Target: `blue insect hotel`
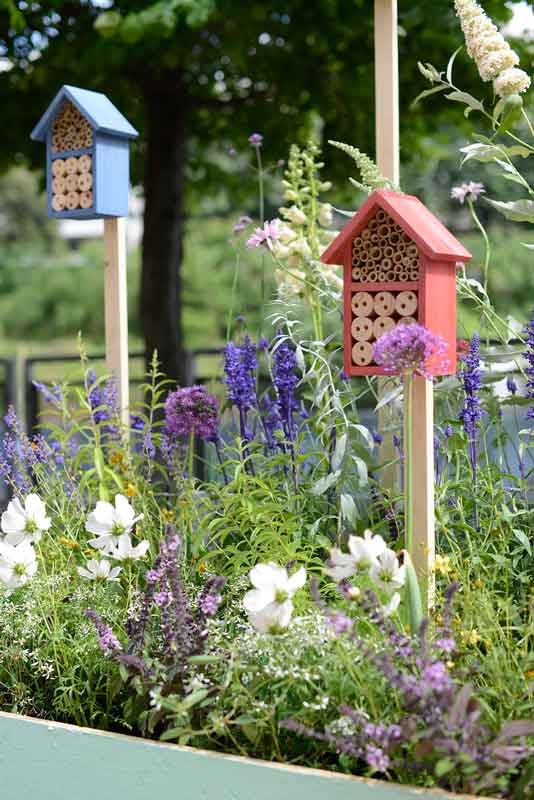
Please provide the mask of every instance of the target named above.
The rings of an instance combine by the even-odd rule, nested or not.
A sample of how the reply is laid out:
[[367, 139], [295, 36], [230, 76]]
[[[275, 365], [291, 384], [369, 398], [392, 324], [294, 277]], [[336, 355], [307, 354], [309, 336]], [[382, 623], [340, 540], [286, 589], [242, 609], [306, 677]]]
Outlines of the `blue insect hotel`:
[[128, 216], [129, 166], [129, 140], [137, 138], [138, 133], [104, 94], [66, 85], [58, 93], [30, 135], [33, 140], [46, 142], [47, 158], [46, 166], [47, 176], [48, 212], [50, 217], [86, 219]]

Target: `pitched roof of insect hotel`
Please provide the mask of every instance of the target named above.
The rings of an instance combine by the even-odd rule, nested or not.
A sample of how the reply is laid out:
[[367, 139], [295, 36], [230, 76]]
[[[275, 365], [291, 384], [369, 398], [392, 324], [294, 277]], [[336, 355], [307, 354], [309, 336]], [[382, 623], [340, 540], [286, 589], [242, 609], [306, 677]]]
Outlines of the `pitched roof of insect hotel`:
[[45, 142], [48, 130], [53, 123], [56, 116], [66, 101], [72, 103], [79, 112], [85, 116], [96, 132], [119, 136], [123, 138], [133, 139], [138, 137], [138, 133], [122, 114], [104, 94], [76, 87], [65, 85], [57, 94], [40, 120], [31, 133], [31, 139]]
[[377, 190], [365, 202], [321, 256], [322, 262], [332, 264], [342, 264], [346, 247], [350, 250], [352, 241], [363, 229], [371, 217], [381, 208], [410, 236], [424, 254], [432, 259], [453, 262], [470, 260], [471, 255], [466, 249], [417, 197], [387, 190]]

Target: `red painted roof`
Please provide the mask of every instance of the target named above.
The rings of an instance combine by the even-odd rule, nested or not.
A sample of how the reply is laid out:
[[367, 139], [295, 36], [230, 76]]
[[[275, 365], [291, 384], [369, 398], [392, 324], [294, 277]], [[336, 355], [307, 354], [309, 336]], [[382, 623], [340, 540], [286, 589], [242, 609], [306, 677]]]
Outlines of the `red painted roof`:
[[368, 199], [342, 230], [321, 256], [323, 263], [342, 264], [346, 247], [351, 247], [352, 240], [357, 236], [380, 207], [396, 221], [413, 240], [424, 254], [432, 259], [455, 262], [469, 260], [472, 256], [466, 249], [438, 219], [426, 207], [417, 197], [385, 190], [377, 190]]

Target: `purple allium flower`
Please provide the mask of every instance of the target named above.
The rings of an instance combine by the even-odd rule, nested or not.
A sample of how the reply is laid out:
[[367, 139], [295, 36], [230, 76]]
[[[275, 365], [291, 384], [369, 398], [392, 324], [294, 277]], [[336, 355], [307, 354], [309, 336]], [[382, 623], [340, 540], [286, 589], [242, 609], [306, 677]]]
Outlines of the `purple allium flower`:
[[248, 140], [251, 145], [255, 147], [259, 147], [262, 145], [263, 139], [263, 135], [259, 133], [253, 133], [249, 136]]
[[262, 227], [257, 227], [254, 232], [249, 238], [246, 243], [246, 246], [251, 249], [262, 246], [266, 246], [269, 250], [273, 250], [273, 242], [279, 238], [280, 233], [279, 228], [280, 224], [280, 220], [276, 218], [270, 221], [266, 221]]
[[374, 358], [377, 364], [383, 366], [386, 372], [393, 372], [419, 374], [428, 379], [432, 377], [428, 370], [428, 361], [432, 358], [441, 358], [440, 366], [444, 365], [443, 357], [446, 351], [446, 344], [442, 338], [432, 333], [423, 326], [416, 324], [399, 325], [382, 335], [374, 344]]
[[292, 442], [294, 438], [293, 421], [293, 414], [298, 408], [295, 397], [295, 390], [299, 380], [295, 372], [297, 368], [297, 361], [295, 353], [284, 338], [275, 348], [273, 355], [272, 374], [277, 396], [277, 403], [285, 434]]
[[[526, 397], [530, 400], [534, 400], [534, 309], [531, 318], [524, 331], [526, 339], [526, 348], [523, 355], [529, 365], [525, 369], [525, 373], [527, 377], [526, 387]], [[526, 416], [527, 419], [534, 419], [534, 406], [528, 408]]]
[[373, 770], [380, 772], [386, 772], [391, 761], [381, 748], [380, 748], [368, 743], [365, 753], [365, 757], [368, 764]]
[[179, 389], [169, 394], [165, 403], [165, 425], [167, 433], [174, 437], [181, 438], [194, 434], [200, 438], [211, 441], [216, 438], [218, 431], [218, 400], [206, 391], [204, 386], [196, 385]]
[[482, 183], [470, 181], [472, 182], [462, 184], [451, 189], [451, 198], [457, 200], [462, 204], [463, 204], [466, 199], [471, 199], [472, 201], [476, 201], [480, 194], [485, 193], [484, 187]]

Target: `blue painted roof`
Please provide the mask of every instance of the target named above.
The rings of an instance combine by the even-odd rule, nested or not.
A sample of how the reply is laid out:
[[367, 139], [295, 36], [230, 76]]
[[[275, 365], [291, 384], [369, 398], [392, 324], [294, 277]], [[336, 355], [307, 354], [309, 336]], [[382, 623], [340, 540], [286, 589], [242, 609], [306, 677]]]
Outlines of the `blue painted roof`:
[[138, 133], [128, 121], [104, 94], [76, 87], [65, 85], [58, 93], [40, 120], [31, 133], [31, 139], [39, 141], [45, 141], [48, 130], [65, 100], [72, 102], [77, 109], [89, 120], [96, 132], [101, 132], [127, 138], [138, 138]]

